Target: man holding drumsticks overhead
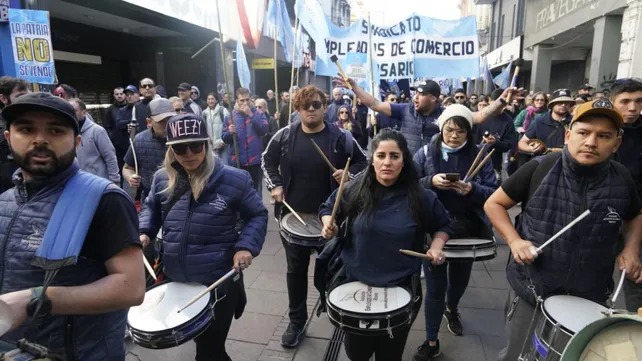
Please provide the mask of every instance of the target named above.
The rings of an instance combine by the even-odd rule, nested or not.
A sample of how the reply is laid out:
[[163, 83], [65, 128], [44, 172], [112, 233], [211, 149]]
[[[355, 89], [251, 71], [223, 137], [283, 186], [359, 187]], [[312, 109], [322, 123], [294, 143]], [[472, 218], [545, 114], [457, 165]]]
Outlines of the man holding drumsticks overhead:
[[[285, 198], [288, 204], [298, 213], [317, 213], [319, 207], [339, 184], [347, 159], [351, 158], [349, 171], [351, 179], [366, 167], [367, 161], [363, 151], [349, 133], [324, 120], [324, 113], [327, 99], [323, 91], [314, 86], [309, 85], [298, 90], [293, 100], [293, 109], [297, 111], [300, 117], [290, 125], [279, 130], [270, 140], [262, 157], [262, 166], [268, 190], [276, 201], [275, 214], [279, 219], [285, 214], [281, 205]], [[290, 244], [287, 239], [282, 238], [287, 260], [287, 281], [290, 323], [282, 338], [282, 346], [287, 347], [296, 347], [304, 332], [304, 327], [307, 320], [307, 307], [308, 267], [312, 248]], [[314, 143], [320, 148], [331, 165], [332, 169], [315, 148]]]
[[[558, 294], [572, 295], [604, 304], [613, 289], [612, 268], [616, 261], [620, 270], [625, 270], [627, 277], [640, 284], [642, 280], [639, 254], [642, 235], [642, 222], [641, 207], [635, 183], [625, 167], [610, 159], [622, 142], [621, 131], [624, 123], [622, 117], [608, 100], [601, 99], [578, 106], [565, 134], [565, 146], [563, 150], [530, 161], [513, 174], [487, 201], [484, 208], [492, 224], [511, 248], [512, 257], [507, 268], [507, 277], [511, 287], [506, 305], [506, 327], [509, 345], [500, 352], [499, 360], [514, 360], [518, 357], [529, 328], [537, 296], [544, 298]], [[587, 209], [591, 214], [538, 253], [535, 249]], [[507, 210], [522, 201], [522, 211], [513, 227]], [[622, 226], [625, 231], [625, 248], [617, 257], [614, 250]]]

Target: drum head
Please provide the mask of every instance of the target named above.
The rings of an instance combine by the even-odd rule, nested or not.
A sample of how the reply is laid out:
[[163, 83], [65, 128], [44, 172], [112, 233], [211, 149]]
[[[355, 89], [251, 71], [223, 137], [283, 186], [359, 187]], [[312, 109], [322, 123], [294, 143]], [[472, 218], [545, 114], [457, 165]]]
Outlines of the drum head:
[[305, 238], [321, 238], [322, 224], [321, 222], [316, 214], [299, 214], [306, 224], [304, 226], [291, 212], [283, 217], [281, 224], [284, 229], [289, 233], [293, 235]]
[[451, 239], [446, 242], [444, 248], [465, 248], [472, 249], [473, 247], [477, 248], [481, 248], [492, 247], [495, 245], [495, 241], [492, 239], [484, 239], [464, 238], [459, 239]]
[[333, 289], [329, 294], [328, 301], [333, 305], [342, 310], [350, 312], [370, 314], [390, 312], [406, 306], [410, 303], [411, 297], [410, 293], [402, 287], [374, 287], [368, 286], [360, 282], [351, 282], [339, 286]]
[[602, 313], [608, 311], [607, 308], [588, 300], [572, 296], [560, 295], [558, 296], [552, 296], [546, 299], [543, 304], [544, 311], [556, 322], [571, 332], [576, 333], [591, 323], [606, 316]]
[[4, 301], [0, 301], [0, 336], [6, 333], [11, 328], [13, 321], [13, 316], [12, 312], [10, 308]]
[[187, 283], [169, 282], [154, 287], [147, 291], [143, 302], [141, 305], [130, 308], [128, 315], [128, 324], [134, 329], [145, 332], [154, 332], [168, 330], [178, 327], [188, 322], [200, 314], [205, 308], [209, 306], [211, 295], [207, 294], [198, 300], [189, 307], [179, 313], [178, 310], [183, 307], [194, 297], [207, 288], [206, 286], [192, 283]]

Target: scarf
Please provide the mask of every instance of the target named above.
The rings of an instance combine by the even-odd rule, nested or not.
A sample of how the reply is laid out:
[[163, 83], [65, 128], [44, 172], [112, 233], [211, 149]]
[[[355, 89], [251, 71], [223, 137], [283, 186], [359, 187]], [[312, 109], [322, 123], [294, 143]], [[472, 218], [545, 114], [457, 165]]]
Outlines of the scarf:
[[442, 140], [441, 145], [441, 151], [443, 160], [447, 162], [449, 157], [448, 154], [453, 153], [460, 150], [461, 149], [467, 144], [466, 140], [461, 146], [454, 148], [449, 146], [445, 143]]

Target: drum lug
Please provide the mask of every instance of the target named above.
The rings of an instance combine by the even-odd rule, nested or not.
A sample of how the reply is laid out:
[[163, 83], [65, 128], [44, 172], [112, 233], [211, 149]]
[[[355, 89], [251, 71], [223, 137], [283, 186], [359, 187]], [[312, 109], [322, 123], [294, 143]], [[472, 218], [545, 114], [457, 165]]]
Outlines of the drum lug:
[[393, 332], [392, 334], [392, 329], [390, 324], [391, 316], [389, 315], [386, 316], [387, 322], [387, 327], [386, 329], [390, 339], [394, 339]]
[[345, 328], [344, 327], [343, 318], [343, 312], [340, 308], [338, 311], [339, 311], [339, 324], [341, 329]]

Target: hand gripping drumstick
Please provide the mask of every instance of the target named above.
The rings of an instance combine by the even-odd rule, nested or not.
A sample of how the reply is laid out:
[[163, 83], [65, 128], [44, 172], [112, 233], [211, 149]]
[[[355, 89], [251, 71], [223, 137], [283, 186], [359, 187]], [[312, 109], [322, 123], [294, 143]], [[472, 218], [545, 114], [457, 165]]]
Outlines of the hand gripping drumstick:
[[179, 313], [184, 310], [190, 306], [205, 295], [206, 294], [210, 292], [221, 284], [225, 281], [230, 277], [236, 274], [238, 272], [234, 269], [232, 269], [226, 274], [207, 288], [200, 293], [191, 300], [183, 307], [177, 311]]
[[473, 171], [481, 158], [486, 148], [487, 144], [488, 143], [484, 143], [478, 153], [476, 157], [470, 167], [464, 178], [464, 181], [467, 181], [469, 179], [470, 175]]
[[346, 164], [344, 168], [344, 173], [343, 173], [335, 201], [332, 213], [331, 215], [330, 224], [334, 223], [335, 218], [341, 199], [346, 180], [346, 178], [349, 178], [349, 172], [350, 158], [348, 158]]
[[[518, 66], [516, 66], [510, 86], [511, 87], [515, 87], [520, 68], [519, 64]], [[508, 106], [510, 104], [512, 95], [512, 93], [511, 91], [508, 95], [506, 101]]]
[[482, 168], [490, 159], [490, 158], [496, 149], [492, 149], [487, 155], [479, 164], [475, 169], [464, 181], [466, 181], [472, 179], [480, 172]]
[[298, 220], [305, 226], [307, 226], [307, 225], [297, 212], [283, 199], [281, 202], [285, 205]]
[[313, 145], [318, 152], [321, 156], [322, 158], [330, 168], [333, 171], [331, 172], [336, 172], [337, 170], [332, 164], [321, 149], [316, 143], [313, 139], [310, 139]]
[[[134, 161], [135, 169], [135, 175], [138, 176], [139, 176], [138, 170], [139, 172], [137, 158], [135, 149], [133, 141], [131, 137], [129, 139], [130, 146], [131, 148]], [[134, 188], [134, 191], [137, 189], [133, 187], [131, 188]]]
[[577, 223], [590, 214], [590, 210], [588, 208], [587, 210], [558, 232], [543, 244], [539, 247], [531, 251], [535, 251], [536, 252], [532, 254], [535, 256], [541, 252], [541, 250], [549, 244], [556, 239], [562, 234], [572, 227]]
[[342, 68], [342, 67], [338, 61], [338, 57], [336, 55], [332, 55], [331, 57], [331, 61], [337, 66], [339, 73], [341, 76], [344, 82], [350, 90], [354, 90], [353, 89], [351, 85], [347, 80], [348, 78]]
[[405, 255], [411, 256], [427, 260], [432, 261], [433, 259], [430, 255], [422, 253], [412, 251], [403, 249], [399, 249], [399, 252]]
[[153, 268], [149, 263], [144, 254], [142, 256], [145, 267], [151, 276], [155, 281], [157, 281], [157, 277], [156, 276]]

